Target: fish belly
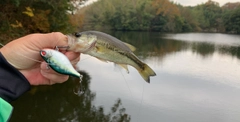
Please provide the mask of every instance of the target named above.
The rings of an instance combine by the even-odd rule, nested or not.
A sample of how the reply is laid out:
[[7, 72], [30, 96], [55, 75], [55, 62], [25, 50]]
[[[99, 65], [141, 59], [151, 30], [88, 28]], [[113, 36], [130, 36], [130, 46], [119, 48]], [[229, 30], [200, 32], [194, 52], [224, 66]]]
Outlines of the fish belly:
[[130, 65], [138, 69], [139, 69], [139, 67], [135, 62], [135, 61], [131, 59], [132, 56], [126, 52], [120, 51], [116, 51], [108, 49], [104, 49], [98, 50], [100, 49], [94, 49], [96, 50], [92, 50], [86, 53], [88, 54], [99, 59], [104, 61], [108, 61], [113, 62], [117, 64], [123, 64]]

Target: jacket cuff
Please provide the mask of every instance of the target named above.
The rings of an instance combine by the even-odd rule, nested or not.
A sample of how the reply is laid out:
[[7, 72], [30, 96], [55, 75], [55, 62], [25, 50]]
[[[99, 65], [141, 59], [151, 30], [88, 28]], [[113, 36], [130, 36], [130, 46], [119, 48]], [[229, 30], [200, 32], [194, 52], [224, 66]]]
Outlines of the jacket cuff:
[[19, 72], [16, 68], [9, 64], [0, 51], [0, 97], [7, 101], [8, 102], [10, 102], [16, 99], [24, 93], [30, 89], [30, 85], [28, 81], [24, 76], [24, 75]]
[[0, 122], [8, 122], [9, 119], [12, 113], [13, 107], [7, 102], [1, 98], [0, 99]]

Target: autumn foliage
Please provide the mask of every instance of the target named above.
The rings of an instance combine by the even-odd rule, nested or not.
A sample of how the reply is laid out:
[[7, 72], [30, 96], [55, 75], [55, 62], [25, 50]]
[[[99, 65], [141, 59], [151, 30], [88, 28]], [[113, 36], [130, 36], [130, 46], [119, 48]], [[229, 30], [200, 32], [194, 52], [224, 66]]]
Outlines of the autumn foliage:
[[76, 31], [83, 30], [96, 29], [94, 30], [108, 29], [126, 31], [148, 31], [171, 32], [217, 32], [236, 33], [240, 33], [240, 22], [239, 24], [240, 16], [240, 2], [232, 3], [227, 3], [221, 7], [218, 2], [209, 0], [205, 3], [194, 6], [184, 6], [175, 3], [169, 0], [100, 0], [90, 5], [80, 8], [79, 6], [82, 2], [88, 0], [36, 0], [32, 1], [26, 0], [0, 0], [0, 42], [7, 41], [31, 33], [37, 33], [39, 32], [44, 33], [58, 31], [65, 33], [70, 33]]
[[238, 30], [240, 24], [237, 23], [239, 13], [238, 8], [240, 7], [238, 2], [236, 3], [227, 3], [221, 7], [220, 7], [219, 3], [211, 0], [209, 0], [205, 3], [194, 6], [184, 6], [175, 3], [169, 0], [126, 0], [122, 1], [118, 0], [97, 0], [99, 1], [84, 8], [85, 10], [84, 17], [85, 15], [83, 26], [86, 29], [111, 29], [115, 30], [148, 31], [171, 32], [219, 32], [236, 33], [240, 33]]
[[74, 23], [78, 23], [76, 22], [69, 22], [70, 15], [71, 11], [75, 9], [72, 3], [71, 5], [72, 1], [78, 2], [83, 0], [31, 0], [32, 1], [26, 0], [1, 0], [0, 3], [0, 18], [1, 16], [0, 23], [0, 34], [1, 34], [0, 38], [0, 42], [8, 41], [31, 33], [46, 33], [55, 31], [59, 31], [64, 33], [68, 33], [73, 31], [75, 28], [73, 27]]

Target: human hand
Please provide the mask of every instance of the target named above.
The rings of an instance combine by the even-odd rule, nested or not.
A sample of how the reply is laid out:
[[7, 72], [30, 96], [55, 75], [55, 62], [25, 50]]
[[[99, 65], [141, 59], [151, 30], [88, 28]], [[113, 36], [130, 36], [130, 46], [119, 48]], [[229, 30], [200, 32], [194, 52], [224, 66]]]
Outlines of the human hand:
[[[17, 69], [24, 75], [31, 85], [45, 85], [50, 84], [61, 83], [67, 80], [70, 77], [67, 75], [63, 75], [56, 72], [51, 69], [47, 69], [47, 63], [43, 61], [39, 53], [40, 50], [44, 48], [52, 48], [52, 49], [56, 46], [66, 46], [68, 45], [67, 38], [66, 36], [59, 32], [53, 32], [55, 33], [41, 34], [31, 34], [12, 41], [0, 49], [0, 50], [2, 54], [9, 63]], [[71, 52], [62, 50], [60, 49], [61, 52], [66, 55], [73, 65], [74, 67], [76, 64], [80, 59], [80, 53]]]

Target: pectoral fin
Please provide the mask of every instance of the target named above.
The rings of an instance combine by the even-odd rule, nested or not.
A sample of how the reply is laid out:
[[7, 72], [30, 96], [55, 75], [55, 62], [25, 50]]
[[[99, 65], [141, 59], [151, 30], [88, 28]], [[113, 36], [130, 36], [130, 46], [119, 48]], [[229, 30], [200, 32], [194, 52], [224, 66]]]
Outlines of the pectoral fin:
[[137, 49], [135, 47], [130, 44], [124, 42], [125, 45], [130, 48], [131, 51], [135, 51]]
[[95, 46], [95, 49], [96, 53], [100, 53], [101, 54], [106, 52], [104, 51], [106, 51], [104, 47], [100, 46]]

